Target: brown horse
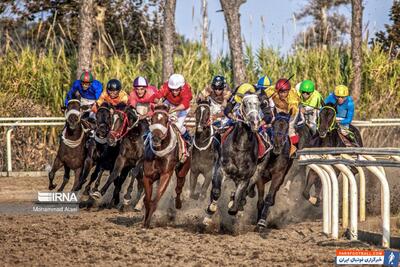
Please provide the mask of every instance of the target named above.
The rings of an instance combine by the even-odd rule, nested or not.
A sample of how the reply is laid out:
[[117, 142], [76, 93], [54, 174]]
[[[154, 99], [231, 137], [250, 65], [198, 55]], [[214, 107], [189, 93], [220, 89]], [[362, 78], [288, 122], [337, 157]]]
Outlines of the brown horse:
[[[153, 115], [151, 119], [150, 132], [146, 141], [144, 165], [144, 169], [145, 205], [145, 210], [144, 227], [149, 228], [152, 215], [156, 209], [158, 202], [166, 190], [174, 170], [177, 178], [175, 206], [178, 210], [182, 207], [181, 196], [182, 191], [185, 181], [185, 177], [190, 168], [190, 158], [186, 159], [182, 164], [180, 161], [180, 151], [178, 143], [180, 136], [179, 130], [177, 130], [170, 120], [167, 106], [162, 105], [156, 107]], [[160, 180], [156, 196], [152, 201], [152, 194], [153, 182]]]
[[48, 177], [49, 177], [49, 190], [53, 190], [57, 185], [53, 183], [55, 174], [57, 170], [64, 166], [64, 171], [63, 182], [57, 191], [62, 192], [66, 184], [68, 183], [70, 175], [70, 169], [74, 170], [75, 176], [74, 187], [78, 184], [80, 175], [83, 167], [86, 153], [85, 144], [88, 136], [84, 131], [80, 118], [80, 100], [70, 100], [65, 112], [66, 122], [61, 138], [61, 140], [57, 154]]

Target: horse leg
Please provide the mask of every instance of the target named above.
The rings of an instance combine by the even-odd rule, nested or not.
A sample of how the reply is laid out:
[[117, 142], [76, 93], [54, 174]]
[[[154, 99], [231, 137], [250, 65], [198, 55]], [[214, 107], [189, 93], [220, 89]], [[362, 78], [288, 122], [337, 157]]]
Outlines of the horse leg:
[[143, 206], [143, 200], [144, 196], [143, 192], [144, 190], [143, 177], [143, 170], [141, 167], [140, 169], [137, 176], [136, 175], [137, 185], [137, 190], [136, 195], [134, 201], [132, 201], [132, 205], [134, 206], [134, 210], [137, 211], [141, 211]]
[[312, 186], [312, 185], [316, 184], [317, 180], [318, 180], [318, 176], [315, 172], [314, 170], [310, 169], [307, 176], [306, 183], [305, 187], [302, 194], [304, 198], [314, 205], [316, 205], [318, 202], [318, 198], [310, 196], [310, 190]]
[[100, 185], [102, 176], [104, 171], [104, 169], [100, 167], [98, 171], [96, 176], [95, 177], [95, 181], [96, 179], [95, 185], [92, 191], [95, 192], [97, 192]]
[[123, 199], [123, 206], [127, 207], [128, 206], [130, 202], [132, 197], [131, 196], [133, 189], [133, 185], [135, 181], [137, 172], [135, 171], [137, 167], [130, 172], [130, 181]]
[[177, 184], [175, 189], [176, 193], [175, 204], [176, 209], [181, 209], [182, 206], [181, 195], [187, 173], [190, 171], [190, 167], [191, 163], [190, 158], [184, 162], [183, 166], [179, 168], [175, 171], [177, 179]]
[[218, 167], [215, 171], [213, 175], [212, 182], [212, 187], [210, 195], [210, 203], [206, 211], [209, 215], [213, 215], [217, 210], [217, 202], [221, 194], [221, 191], [223, 176], [220, 168]]
[[264, 183], [263, 179], [258, 179], [256, 183], [257, 187], [258, 198], [257, 205], [257, 222], [258, 222], [261, 216], [261, 213], [263, 208], [265, 189], [265, 181]]
[[160, 177], [160, 183], [157, 189], [157, 193], [156, 196], [153, 201], [151, 201], [149, 210], [147, 220], [145, 223], [145, 227], [147, 227], [147, 229], [150, 225], [151, 218], [157, 207], [159, 201], [163, 195], [167, 188], [171, 177], [172, 175], [172, 171], [169, 171], [169, 172], [161, 174]]
[[203, 174], [204, 178], [204, 180], [201, 191], [200, 195], [200, 199], [202, 200], [205, 199], [207, 191], [212, 180], [212, 170], [210, 170], [206, 172], [208, 173]]
[[115, 186], [113, 194], [113, 198], [111, 202], [112, 204], [113, 202], [114, 206], [118, 206], [120, 202], [120, 194], [122, 186], [125, 181], [130, 169], [131, 168], [127, 167], [123, 169], [121, 173], [114, 182], [114, 186]]
[[[74, 169], [75, 174], [75, 178], [73, 186], [73, 189], [76, 188], [78, 186], [80, 177], [82, 172], [82, 168], [83, 167], [79, 168], [75, 170]], [[71, 190], [73, 191], [75, 190], [73, 190]]]
[[192, 169], [191, 168], [190, 175], [190, 198], [197, 200], [199, 195], [195, 194], [197, 182], [198, 180], [199, 172]]
[[233, 201], [233, 205], [229, 205], [232, 207], [229, 207], [228, 212], [228, 214], [234, 216], [237, 214], [242, 202], [245, 195], [245, 192], [248, 186], [249, 182], [249, 180], [241, 180], [237, 186], [235, 193], [235, 197]]
[[124, 167], [126, 161], [126, 157], [122, 156], [118, 156], [115, 162], [114, 167], [110, 175], [105, 184], [100, 191], [101, 196], [103, 196], [107, 191], [109, 187], [120, 175]]
[[[87, 176], [89, 175], [89, 173], [93, 166], [93, 160], [89, 157], [88, 156], [85, 160], [83, 168], [81, 174], [79, 178], [79, 182], [76, 187], [75, 185], [72, 190], [73, 191], [80, 191], [83, 185], [85, 184]], [[83, 194], [86, 195], [88, 195], [88, 190], [85, 190]], [[90, 185], [92, 181], [92, 180], [90, 181], [89, 187], [90, 189]]]
[[64, 189], [69, 180], [70, 176], [70, 168], [64, 165], [64, 173], [63, 180], [62, 184], [57, 191], [60, 192], [62, 192]]
[[142, 225], [146, 228], [149, 228], [150, 224], [150, 214], [151, 204], [153, 185], [153, 180], [146, 176], [144, 176], [143, 181], [145, 192], [144, 204], [145, 208], [144, 225]]
[[48, 185], [49, 190], [52, 190], [56, 188], [57, 184], [55, 184], [53, 183], [55, 175], [55, 174], [63, 165], [59, 157], [56, 157], [52, 166], [52, 168], [49, 173], [48, 175], [49, 181], [49, 187]]
[[266, 196], [264, 202], [263, 208], [260, 215], [257, 225], [261, 227], [265, 227], [267, 226], [267, 222], [266, 222], [269, 210], [270, 207], [274, 205], [275, 201], [276, 194], [283, 182], [287, 171], [282, 173], [278, 173], [278, 171], [272, 171], [271, 176], [271, 183], [268, 194]]

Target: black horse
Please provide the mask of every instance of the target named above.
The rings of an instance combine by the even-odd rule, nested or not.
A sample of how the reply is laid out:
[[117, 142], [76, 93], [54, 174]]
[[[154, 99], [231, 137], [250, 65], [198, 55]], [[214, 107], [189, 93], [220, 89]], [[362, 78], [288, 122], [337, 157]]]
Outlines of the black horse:
[[[317, 130], [318, 134], [314, 136], [310, 142], [309, 147], [346, 147], [346, 143], [340, 135], [338, 123], [336, 121], [336, 106], [332, 104], [326, 104], [321, 110], [319, 114], [318, 121], [318, 126]], [[316, 172], [312, 170], [310, 170], [307, 177], [305, 187], [303, 191], [303, 197], [308, 200], [314, 205], [318, 206], [321, 201], [320, 192], [321, 194], [322, 185], [320, 180]], [[351, 125], [350, 126], [350, 131], [354, 134], [356, 142], [359, 146], [363, 146], [361, 135], [357, 128]], [[313, 184], [315, 187], [316, 197], [310, 197], [310, 190]], [[353, 172], [356, 173], [356, 169], [352, 169]]]
[[[214, 138], [214, 130], [211, 119], [210, 101], [205, 100], [198, 101], [195, 113], [196, 123], [195, 128], [195, 132], [193, 140], [193, 146], [191, 155], [192, 159], [190, 178], [190, 197], [194, 199], [204, 199], [212, 179], [212, 175], [214, 163], [217, 160], [219, 151], [219, 141]], [[196, 185], [200, 174], [202, 174], [204, 178], [200, 193], [196, 193]]]
[[86, 154], [85, 143], [89, 135], [85, 133], [84, 128], [80, 119], [80, 104], [79, 100], [74, 99], [69, 101], [65, 112], [66, 122], [61, 138], [61, 140], [58, 151], [50, 172], [49, 173], [49, 190], [53, 190], [57, 185], [53, 183], [55, 174], [57, 170], [64, 166], [64, 171], [63, 182], [58, 191], [63, 191], [70, 178], [70, 169], [74, 170], [75, 174], [74, 188], [78, 183], [79, 179], [84, 163], [85, 156]]
[[[273, 148], [269, 153], [268, 157], [261, 163], [259, 175], [255, 181], [257, 186], [258, 196], [257, 208], [258, 212], [258, 221], [257, 225], [260, 227], [266, 227], [267, 223], [266, 224], [269, 208], [275, 204], [276, 195], [280, 188], [294, 160], [290, 156], [290, 142], [288, 134], [290, 115], [285, 113], [278, 113], [275, 117], [275, 119], [272, 125], [272, 138]], [[265, 184], [271, 180], [271, 183], [268, 194], [264, 197], [265, 193]], [[249, 186], [249, 196], [253, 198], [255, 194], [253, 186]]]
[[[143, 136], [148, 128], [148, 124], [146, 120], [139, 120], [139, 117], [135, 110], [128, 106], [124, 111], [115, 110], [113, 116], [113, 122], [112, 127], [108, 136], [108, 143], [110, 147], [120, 146], [110, 175], [106, 182], [100, 191], [95, 191], [92, 195], [93, 197], [98, 199], [106, 193], [110, 185], [114, 183], [115, 186], [113, 199], [115, 204], [120, 203], [119, 195], [123, 184], [127, 176], [132, 169], [136, 167], [141, 171], [142, 170], [141, 166], [144, 153], [144, 143]], [[143, 182], [141, 178], [138, 182], [138, 191], [135, 200], [138, 202], [143, 192]], [[126, 194], [124, 203], [128, 203], [131, 198], [130, 194], [132, 190], [128, 189], [128, 193]], [[139, 174], [137, 177], [142, 178], [143, 174]], [[133, 182], [129, 184], [132, 186]]]
[[215, 170], [213, 175], [211, 195], [210, 203], [207, 209], [208, 216], [204, 218], [204, 222], [207, 226], [211, 218], [210, 217], [217, 211], [217, 202], [221, 194], [221, 190], [222, 180], [225, 178], [233, 180], [236, 186], [235, 192], [232, 192], [228, 212], [231, 215], [236, 215], [239, 210], [243, 210], [246, 200], [246, 190], [252, 177], [256, 171], [258, 159], [258, 143], [257, 132], [259, 128], [260, 116], [259, 117], [260, 103], [257, 95], [248, 95], [243, 98], [241, 109], [243, 120], [239, 119], [235, 122], [233, 128], [221, 145], [221, 156], [215, 164]]

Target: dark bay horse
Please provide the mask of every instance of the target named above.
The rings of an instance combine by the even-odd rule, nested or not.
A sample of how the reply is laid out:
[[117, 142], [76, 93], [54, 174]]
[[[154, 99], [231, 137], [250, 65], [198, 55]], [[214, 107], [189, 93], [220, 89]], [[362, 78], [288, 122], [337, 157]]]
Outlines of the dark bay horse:
[[[115, 110], [113, 116], [113, 122], [112, 127], [108, 136], [108, 142], [109, 146], [116, 146], [119, 142], [119, 151], [110, 175], [103, 187], [100, 190], [93, 193], [93, 197], [98, 198], [102, 197], [107, 191], [110, 186], [113, 182], [115, 186], [114, 193], [114, 198], [115, 204], [119, 204], [119, 195], [123, 184], [129, 172], [136, 167], [141, 171], [142, 170], [141, 166], [144, 154], [144, 145], [143, 136], [148, 128], [148, 124], [146, 120], [139, 120], [139, 116], [134, 108], [128, 107], [123, 111]], [[129, 186], [133, 185], [134, 178], [138, 178], [137, 191], [136, 202], [139, 200], [143, 192], [143, 186], [142, 175], [138, 174], [137, 176], [132, 178], [132, 181]], [[130, 194], [132, 190], [128, 190], [128, 191], [124, 198], [125, 199], [124, 203], [128, 203], [131, 198]]]
[[[154, 113], [151, 119], [150, 132], [146, 141], [144, 165], [144, 174], [145, 200], [144, 198], [145, 208], [144, 227], [149, 228], [152, 216], [156, 209], [158, 203], [168, 186], [173, 172], [175, 171], [177, 182], [175, 190], [176, 194], [175, 202], [175, 206], [178, 210], [182, 207], [181, 194], [185, 181], [185, 177], [190, 168], [190, 157], [183, 162], [180, 161], [180, 153], [179, 149], [180, 135], [179, 130], [173, 128], [175, 127], [170, 120], [169, 111], [167, 106], [161, 105], [155, 107]], [[153, 182], [160, 180], [156, 195], [152, 200], [153, 192]]]
[[70, 169], [74, 170], [75, 176], [74, 187], [78, 184], [80, 175], [82, 170], [86, 153], [85, 145], [88, 135], [84, 131], [80, 118], [81, 115], [80, 110], [80, 101], [73, 99], [69, 101], [65, 112], [66, 122], [64, 129], [62, 133], [61, 140], [58, 151], [50, 172], [49, 173], [49, 190], [53, 190], [57, 185], [53, 183], [54, 177], [57, 170], [64, 166], [63, 184], [58, 189], [59, 192], [63, 191], [65, 186], [68, 182], [70, 177]]
[[96, 190], [100, 182], [100, 178], [104, 170], [100, 162], [105, 160], [110, 157], [110, 151], [108, 148], [107, 137], [110, 131], [112, 123], [112, 115], [111, 106], [105, 102], [98, 109], [96, 113], [96, 126], [94, 131], [94, 135], [88, 140], [86, 144], [87, 150], [87, 154], [84, 163], [83, 170], [79, 179], [79, 183], [73, 189], [73, 191], [79, 191], [85, 183], [88, 176], [94, 165], [96, 167], [91, 176], [89, 181], [84, 190], [83, 195], [89, 195], [89, 193], [92, 183], [97, 180], [98, 182], [95, 187]]
[[[340, 136], [338, 125], [336, 119], [336, 105], [328, 104], [323, 106], [319, 114], [318, 120], [317, 129], [318, 134], [313, 137], [308, 147], [346, 147], [346, 145]], [[314, 205], [318, 206], [321, 201], [320, 192], [321, 194], [322, 185], [320, 180], [316, 172], [310, 169], [306, 180], [306, 184], [303, 193], [303, 197], [308, 200]], [[362, 147], [363, 145], [361, 135], [357, 128], [351, 125], [350, 124], [350, 129], [354, 135], [356, 140], [357, 144]], [[315, 187], [315, 197], [310, 197], [310, 190], [313, 184]], [[351, 170], [355, 173], [357, 172], [355, 168]], [[339, 174], [338, 170], [335, 171]]]
[[233, 180], [237, 189], [231, 195], [231, 200], [228, 206], [228, 213], [233, 216], [237, 214], [239, 210], [243, 210], [245, 204], [246, 190], [252, 177], [256, 171], [258, 159], [258, 144], [257, 133], [260, 123], [260, 103], [257, 95], [246, 95], [243, 100], [240, 108], [243, 120], [239, 119], [235, 122], [232, 130], [221, 145], [221, 155], [215, 164], [215, 170], [213, 176], [210, 203], [207, 209], [207, 215], [204, 219], [203, 224], [208, 225], [212, 216], [217, 210], [217, 202], [220, 197], [222, 182], [224, 178]]
[[[195, 127], [195, 132], [193, 140], [193, 146], [191, 156], [191, 160], [192, 162], [190, 172], [190, 197], [194, 199], [204, 199], [212, 179], [212, 175], [214, 163], [217, 160], [219, 151], [219, 142], [214, 137], [214, 130], [211, 119], [211, 115], [210, 102], [206, 100], [200, 100], [198, 103], [195, 113], [196, 122]], [[200, 192], [196, 194], [196, 185], [200, 174], [203, 174], [204, 180]]]
[[[258, 196], [257, 208], [258, 212], [258, 221], [257, 225], [260, 227], [266, 227], [267, 225], [266, 221], [267, 219], [269, 208], [275, 204], [276, 195], [280, 188], [294, 160], [289, 156], [290, 148], [290, 142], [288, 134], [290, 114], [282, 113], [278, 113], [275, 117], [275, 119], [272, 125], [272, 138], [273, 148], [269, 154], [269, 158], [262, 162], [260, 175], [256, 181]], [[265, 184], [271, 180], [269, 191], [265, 197]], [[255, 196], [252, 192], [248, 195]]]

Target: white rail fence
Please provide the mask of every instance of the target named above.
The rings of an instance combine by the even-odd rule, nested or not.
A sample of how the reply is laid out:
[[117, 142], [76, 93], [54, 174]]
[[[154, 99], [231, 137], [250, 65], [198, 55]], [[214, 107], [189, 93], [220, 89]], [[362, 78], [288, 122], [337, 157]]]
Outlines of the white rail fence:
[[[400, 168], [400, 148], [306, 148], [297, 152], [300, 156], [299, 165], [305, 165], [316, 172], [322, 181], [323, 205], [323, 232], [327, 234], [331, 234], [332, 238], [337, 239], [339, 230], [339, 195], [338, 178], [333, 167], [337, 168], [341, 173], [343, 186], [342, 193], [343, 198], [342, 205], [342, 227], [347, 229], [349, 220], [348, 213], [349, 212], [348, 205], [349, 200], [348, 191], [350, 183], [350, 239], [357, 240], [358, 236], [358, 221], [365, 221], [365, 176], [363, 168], [365, 168], [372, 172], [378, 179], [381, 185], [381, 205], [382, 227], [382, 247], [390, 247], [390, 191], [384, 167], [396, 167]], [[351, 166], [357, 168], [359, 175], [359, 193], [356, 180], [351, 170]]]

